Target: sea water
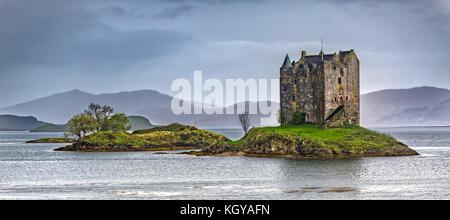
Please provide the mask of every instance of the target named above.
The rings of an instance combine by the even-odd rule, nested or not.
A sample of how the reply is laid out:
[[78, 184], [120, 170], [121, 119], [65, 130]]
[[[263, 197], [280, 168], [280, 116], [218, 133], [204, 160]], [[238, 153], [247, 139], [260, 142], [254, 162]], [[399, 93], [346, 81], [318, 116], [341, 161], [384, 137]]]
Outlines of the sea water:
[[[66, 144], [24, 144], [28, 140], [47, 137], [63, 137], [61, 133], [0, 132], [0, 199], [228, 199], [389, 199], [450, 199], [450, 127], [403, 127], [401, 128], [374, 128], [375, 130], [391, 135], [420, 153], [420, 156], [331, 159], [290, 159], [231, 157], [200, 157], [183, 155], [178, 152], [118, 152], [87, 153], [75, 152], [57, 152], [52, 150]], [[235, 140], [242, 136], [241, 129], [209, 129], [223, 134]]]

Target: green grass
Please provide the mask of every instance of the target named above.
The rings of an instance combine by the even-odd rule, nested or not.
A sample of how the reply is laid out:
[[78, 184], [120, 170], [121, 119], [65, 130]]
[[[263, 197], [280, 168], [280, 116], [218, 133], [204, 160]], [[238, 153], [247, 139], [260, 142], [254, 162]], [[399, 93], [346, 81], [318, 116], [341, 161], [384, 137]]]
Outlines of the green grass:
[[244, 137], [238, 141], [228, 142], [228, 143], [240, 148], [255, 142], [262, 142], [267, 141], [268, 138], [276, 138], [291, 143], [300, 140], [309, 140], [306, 146], [315, 147], [323, 147], [331, 149], [346, 149], [360, 151], [373, 148], [384, 149], [391, 148], [402, 144], [395, 139], [387, 135], [383, 134], [355, 125], [347, 125], [339, 128], [321, 129], [315, 124], [304, 124], [300, 125], [290, 125], [275, 127], [270, 127], [254, 128]]
[[144, 140], [137, 138], [130, 134], [125, 132], [121, 132], [105, 131], [106, 132], [101, 132], [92, 134], [84, 137], [78, 141], [101, 146], [105, 145], [109, 145], [114, 144], [118, 145], [137, 146], [141, 146], [145, 144]]
[[339, 128], [323, 129], [318, 128], [318, 126], [314, 124], [304, 124], [302, 125], [290, 125], [275, 127], [269, 127], [259, 128], [265, 131], [270, 132], [275, 131], [275, 133], [284, 134], [290, 134], [312, 139], [334, 141], [344, 141], [350, 137], [361, 135], [363, 133], [377, 133], [356, 125], [343, 127]]

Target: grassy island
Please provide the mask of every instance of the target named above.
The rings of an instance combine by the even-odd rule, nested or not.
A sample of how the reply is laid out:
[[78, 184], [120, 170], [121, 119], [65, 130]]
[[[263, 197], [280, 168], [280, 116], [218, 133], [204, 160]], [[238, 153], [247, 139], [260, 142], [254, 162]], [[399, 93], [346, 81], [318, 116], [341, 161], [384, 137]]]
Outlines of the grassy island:
[[302, 124], [300, 125], [290, 125], [275, 127], [252, 128], [242, 139], [237, 141], [218, 143], [210, 146], [199, 152], [191, 152], [188, 154], [203, 156], [213, 155], [218, 156], [248, 156], [271, 157], [304, 158], [307, 157], [317, 158], [326, 157], [353, 157], [376, 156], [399, 156], [418, 155], [418, 153], [392, 137], [355, 125], [346, 125], [338, 128], [320, 129], [316, 124]]
[[132, 133], [113, 131], [104, 131], [91, 134], [83, 137], [76, 141], [71, 145], [56, 149], [56, 151], [72, 151], [95, 152], [128, 151], [158, 151], [169, 150], [192, 149], [202, 149], [218, 142], [221, 143], [231, 141], [223, 135], [219, 135], [209, 131], [199, 129], [195, 127], [178, 124], [172, 124], [167, 126], [162, 126], [144, 130], [138, 130]]

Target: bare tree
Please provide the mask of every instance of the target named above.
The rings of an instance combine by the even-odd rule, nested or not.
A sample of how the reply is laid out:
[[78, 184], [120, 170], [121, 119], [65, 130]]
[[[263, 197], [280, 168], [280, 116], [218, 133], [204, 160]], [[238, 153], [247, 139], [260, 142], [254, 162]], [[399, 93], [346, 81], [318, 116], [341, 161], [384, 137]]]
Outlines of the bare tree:
[[241, 114], [239, 114], [239, 121], [241, 126], [245, 133], [246, 135], [251, 125], [249, 114], [249, 113], [247, 110], [245, 113]]

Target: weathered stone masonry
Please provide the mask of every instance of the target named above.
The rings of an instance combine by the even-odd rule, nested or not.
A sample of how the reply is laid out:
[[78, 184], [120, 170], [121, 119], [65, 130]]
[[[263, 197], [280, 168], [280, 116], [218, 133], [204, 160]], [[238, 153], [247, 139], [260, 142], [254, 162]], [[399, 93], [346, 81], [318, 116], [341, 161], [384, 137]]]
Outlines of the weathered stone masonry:
[[280, 71], [280, 84], [281, 120], [282, 124], [287, 124], [292, 118], [292, 112], [298, 111], [305, 112], [307, 116], [307, 122], [322, 124], [342, 105], [346, 114], [337, 114], [346, 116], [337, 123], [335, 118], [333, 124], [359, 124], [360, 120], [360, 110], [359, 61], [353, 49], [349, 51], [340, 51], [339, 54], [324, 54], [321, 51], [319, 55], [307, 55], [304, 50], [298, 62], [291, 62], [287, 54]]

